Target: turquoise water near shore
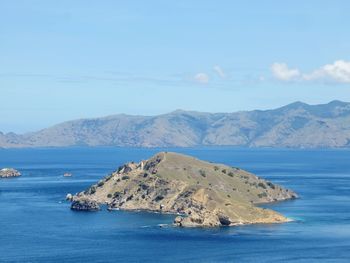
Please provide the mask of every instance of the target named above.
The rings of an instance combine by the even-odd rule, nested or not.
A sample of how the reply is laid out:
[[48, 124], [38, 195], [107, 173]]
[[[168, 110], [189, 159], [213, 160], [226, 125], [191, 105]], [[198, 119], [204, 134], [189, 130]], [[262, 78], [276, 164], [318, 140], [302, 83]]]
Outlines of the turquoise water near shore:
[[[59, 149], [0, 149], [0, 167], [12, 167], [21, 170], [23, 177], [0, 180], [0, 262], [197, 262], [350, 262], [350, 150], [304, 150], [213, 148], [159, 149], [117, 148], [63, 148]], [[141, 212], [109, 211], [104, 210], [94, 213], [74, 212], [69, 209], [69, 203], [64, 201], [65, 195], [83, 190], [127, 161], [146, 159], [160, 150], [176, 151], [192, 155], [205, 160], [241, 167], [269, 180], [293, 189], [300, 195], [300, 199], [267, 205], [296, 221], [290, 223], [274, 225], [261, 225], [207, 229], [186, 229], [171, 227], [173, 216]], [[66, 172], [70, 172], [74, 175], [68, 179], [62, 176]]]

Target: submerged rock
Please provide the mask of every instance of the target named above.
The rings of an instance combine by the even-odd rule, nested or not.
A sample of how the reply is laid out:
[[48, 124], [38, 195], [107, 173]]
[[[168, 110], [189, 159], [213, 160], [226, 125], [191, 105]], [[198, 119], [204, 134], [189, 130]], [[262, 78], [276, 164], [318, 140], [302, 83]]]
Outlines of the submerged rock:
[[1, 178], [5, 178], [16, 177], [21, 176], [21, 173], [15, 169], [11, 168], [4, 168], [0, 170], [0, 176]]

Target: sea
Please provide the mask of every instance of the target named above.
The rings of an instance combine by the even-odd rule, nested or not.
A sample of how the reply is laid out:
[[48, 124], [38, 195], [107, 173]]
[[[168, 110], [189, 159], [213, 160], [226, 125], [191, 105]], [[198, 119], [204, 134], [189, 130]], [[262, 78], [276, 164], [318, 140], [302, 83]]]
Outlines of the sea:
[[[0, 262], [209, 262], [350, 262], [350, 150], [341, 149], [337, 150], [247, 149], [225, 147], [148, 149], [140, 148], [114, 148], [110, 147], [94, 148], [74, 148], [8, 149], [0, 149], [0, 167], [14, 167], [22, 173], [22, 177], [7, 179], [0, 179]], [[172, 151], [191, 155], [204, 160], [221, 163], [245, 169], [259, 176], [292, 189], [300, 195], [299, 199], [264, 206], [273, 209], [292, 219], [290, 223], [280, 224], [209, 228], [180, 228], [172, 226], [173, 215], [158, 214], [145, 212], [108, 211], [104, 208], [98, 212], [78, 212], [70, 210], [70, 203], [65, 200], [66, 194], [80, 192], [110, 173], [126, 162], [147, 159], [159, 151]], [[63, 177], [63, 173], [72, 173], [72, 177]]]

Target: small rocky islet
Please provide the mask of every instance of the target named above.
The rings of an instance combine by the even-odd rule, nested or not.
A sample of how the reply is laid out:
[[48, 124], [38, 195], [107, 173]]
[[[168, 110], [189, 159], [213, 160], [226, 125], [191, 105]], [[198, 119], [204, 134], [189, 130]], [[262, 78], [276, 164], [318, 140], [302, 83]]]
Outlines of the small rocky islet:
[[1, 169], [0, 170], [0, 178], [10, 178], [17, 177], [21, 176], [21, 174], [18, 170], [11, 168], [3, 168]]
[[147, 160], [138, 163], [132, 162], [123, 165], [114, 172], [86, 190], [75, 195], [68, 194], [66, 199], [72, 202], [71, 209], [82, 211], [95, 211], [100, 210], [100, 204], [106, 204], [109, 210], [149, 211], [178, 214], [173, 223], [178, 226], [189, 227], [204, 226], [202, 227], [231, 226], [260, 223], [283, 223], [291, 220], [273, 210], [257, 207], [258, 204], [280, 201], [297, 198], [297, 193], [260, 178], [253, 174], [238, 168], [202, 161], [193, 157], [171, 152], [161, 152]]

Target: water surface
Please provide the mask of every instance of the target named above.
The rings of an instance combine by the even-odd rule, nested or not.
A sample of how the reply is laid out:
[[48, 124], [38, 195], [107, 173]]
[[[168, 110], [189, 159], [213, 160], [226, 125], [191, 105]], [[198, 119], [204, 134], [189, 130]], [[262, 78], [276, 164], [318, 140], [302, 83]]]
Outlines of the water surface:
[[[63, 149], [38, 149], [0, 150], [0, 167], [13, 167], [20, 170], [24, 176], [17, 178], [0, 180], [0, 262], [176, 262], [180, 261], [187, 262], [350, 262], [350, 150], [297, 150], [214, 148], [170, 149], [102, 148], [65, 148]], [[193, 155], [202, 159], [240, 167], [272, 181], [290, 188], [297, 192], [301, 198], [297, 200], [274, 204], [269, 206], [296, 221], [279, 225], [261, 225], [207, 229], [186, 229], [170, 227], [174, 216], [168, 215], [117, 211], [109, 212], [105, 210], [94, 213], [74, 212], [69, 209], [69, 203], [64, 201], [65, 195], [83, 190], [127, 161], [137, 161], [148, 158], [160, 150], [171, 150]], [[65, 179], [62, 175], [66, 172], [71, 172], [73, 177]], [[169, 227], [158, 227], [162, 224], [169, 224]]]

